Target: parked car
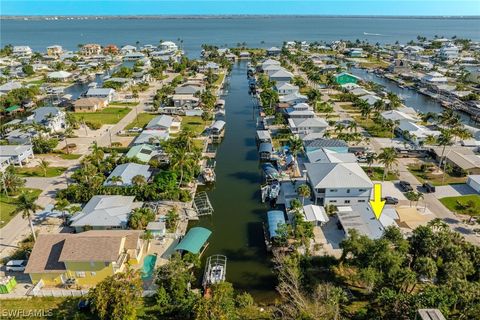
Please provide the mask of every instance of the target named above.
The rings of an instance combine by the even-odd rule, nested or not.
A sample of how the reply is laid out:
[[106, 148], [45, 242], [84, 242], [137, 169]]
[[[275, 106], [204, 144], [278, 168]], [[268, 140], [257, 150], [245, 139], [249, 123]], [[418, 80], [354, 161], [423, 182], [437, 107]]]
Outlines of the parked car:
[[136, 127], [134, 127], [130, 129], [127, 131], [130, 132], [138, 133], [142, 131], [142, 128]]
[[24, 271], [27, 264], [27, 260], [11, 260], [7, 262], [5, 266], [6, 266], [6, 271], [21, 272], [23, 272]]
[[436, 190], [435, 186], [433, 185], [429, 182], [425, 182], [425, 184], [424, 182], [422, 186], [426, 191], [428, 193], [434, 193]]
[[397, 198], [389, 196], [387, 196], [382, 200], [385, 200], [385, 203], [388, 204], [397, 205], [399, 201], [398, 200]]
[[410, 183], [406, 181], [401, 181], [400, 180], [399, 185], [402, 190], [402, 191], [406, 192], [413, 191], [413, 189]]

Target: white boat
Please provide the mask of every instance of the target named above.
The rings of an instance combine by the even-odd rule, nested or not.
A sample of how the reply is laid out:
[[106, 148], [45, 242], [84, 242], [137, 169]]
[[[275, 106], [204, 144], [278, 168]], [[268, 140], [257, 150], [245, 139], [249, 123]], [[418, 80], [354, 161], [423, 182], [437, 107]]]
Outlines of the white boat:
[[226, 256], [222, 255], [213, 255], [208, 257], [206, 263], [204, 275], [202, 284], [205, 290], [212, 285], [225, 281], [226, 277], [226, 264], [227, 260]]

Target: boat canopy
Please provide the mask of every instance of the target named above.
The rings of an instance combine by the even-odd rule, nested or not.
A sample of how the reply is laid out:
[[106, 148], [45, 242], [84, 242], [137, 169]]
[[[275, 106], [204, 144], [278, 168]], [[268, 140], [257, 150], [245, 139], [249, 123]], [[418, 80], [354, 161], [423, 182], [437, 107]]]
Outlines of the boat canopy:
[[273, 151], [273, 147], [271, 143], [261, 143], [259, 146], [259, 153], [272, 153]]
[[286, 223], [283, 211], [277, 210], [272, 210], [267, 212], [268, 226], [268, 227], [270, 238], [273, 238], [277, 236], [277, 232], [279, 225], [285, 224]]
[[207, 241], [210, 236], [212, 232], [206, 228], [200, 227], [194, 227], [189, 230], [183, 239], [179, 242], [175, 248], [175, 251], [187, 251], [194, 254], [198, 254]]
[[259, 130], [255, 133], [257, 133], [257, 139], [261, 141], [271, 141], [271, 136], [269, 131], [267, 130]]
[[211, 125], [211, 130], [218, 133], [222, 131], [226, 123], [225, 121], [221, 120], [216, 120], [212, 126]]
[[272, 164], [268, 163], [262, 165], [262, 169], [267, 178], [274, 179], [279, 179], [280, 175], [279, 173]]

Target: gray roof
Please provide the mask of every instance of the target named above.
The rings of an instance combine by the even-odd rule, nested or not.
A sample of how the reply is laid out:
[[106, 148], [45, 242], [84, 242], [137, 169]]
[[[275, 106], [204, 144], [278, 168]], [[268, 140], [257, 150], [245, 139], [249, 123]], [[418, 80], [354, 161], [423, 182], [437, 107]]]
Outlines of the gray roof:
[[328, 127], [328, 124], [325, 120], [321, 118], [294, 118], [290, 118], [288, 123], [293, 122], [294, 126], [298, 128], [299, 127], [308, 127], [306, 128], [318, 127], [322, 128], [323, 127]]
[[89, 96], [107, 96], [112, 93], [116, 91], [115, 90], [111, 88], [91, 88], [87, 91], [86, 95]]
[[307, 156], [310, 163], [356, 163], [357, 159], [355, 155], [351, 153], [343, 153], [333, 152], [322, 148], [314, 151], [307, 152]]
[[257, 130], [257, 138], [260, 140], [267, 140], [271, 141], [271, 135], [269, 131], [267, 130]]
[[142, 206], [141, 202], [134, 203], [134, 196], [106, 195], [98, 195], [91, 198], [89, 202], [84, 207], [81, 212], [80, 212], [71, 218], [72, 223], [71, 224], [72, 227], [81, 227], [85, 226], [98, 227], [109, 227], [111, 226], [126, 227], [129, 215], [133, 209]]
[[41, 107], [34, 110], [33, 121], [36, 123], [42, 123], [46, 121], [49, 116], [56, 116], [60, 111], [58, 108], [54, 107]]
[[155, 127], [166, 128], [164, 129], [169, 129], [173, 122], [174, 118], [170, 116], [166, 115], [161, 115], [154, 118], [147, 124], [146, 129], [150, 129]]
[[175, 94], [192, 94], [192, 95], [201, 90], [200, 89], [200, 88], [195, 86], [189, 85], [185, 85], [187, 86], [180, 86], [175, 89]]
[[265, 152], [269, 152], [269, 153], [273, 152], [273, 147], [271, 143], [262, 143], [259, 145], [259, 149], [258, 152], [260, 153]]
[[141, 144], [149, 144], [151, 143], [151, 139], [154, 139], [163, 141], [168, 140], [169, 136], [168, 132], [159, 130], [143, 130], [140, 134], [134, 141], [135, 146], [136, 145]]
[[297, 92], [295, 92], [281, 97], [279, 98], [280, 102], [285, 102], [294, 101], [300, 99], [307, 101], [308, 97]]
[[32, 145], [0, 145], [0, 152], [1, 156], [9, 156], [7, 157], [17, 156], [31, 149], [32, 149]]
[[348, 145], [345, 141], [336, 139], [314, 139], [316, 140], [305, 141], [305, 147], [318, 148], [339, 147], [348, 147]]
[[8, 92], [14, 89], [17, 89], [22, 87], [21, 83], [17, 82], [8, 82], [0, 86], [0, 92]]
[[384, 229], [380, 222], [375, 217], [368, 204], [364, 204], [348, 207], [338, 207], [338, 211], [337, 215], [347, 235], [349, 230], [353, 229], [357, 230], [360, 235], [364, 235], [372, 239], [378, 239], [383, 235]]
[[216, 120], [211, 127], [211, 129], [218, 132], [222, 131], [226, 123], [225, 121], [221, 120]]
[[110, 174], [104, 184], [105, 185], [116, 185], [109, 180], [114, 177], [121, 177], [122, 181], [120, 185], [132, 185], [132, 178], [138, 175], [144, 176], [147, 181], [151, 177], [151, 172], [149, 171], [150, 165], [145, 165], [134, 163], [124, 163], [126, 164], [121, 164], [116, 167]]
[[293, 74], [287, 70], [281, 69], [270, 75], [270, 78], [293, 78]]
[[311, 181], [313, 188], [372, 188], [373, 185], [370, 179], [361, 167], [356, 163], [306, 163], [305, 165], [310, 182]]

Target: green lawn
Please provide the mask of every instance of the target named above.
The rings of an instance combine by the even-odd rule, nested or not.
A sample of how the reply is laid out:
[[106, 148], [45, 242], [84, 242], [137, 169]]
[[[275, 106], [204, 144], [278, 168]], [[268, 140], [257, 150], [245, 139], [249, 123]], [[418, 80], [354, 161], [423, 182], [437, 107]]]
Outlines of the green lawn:
[[420, 165], [409, 165], [407, 168], [411, 173], [417, 177], [419, 181], [423, 183], [423, 182], [427, 181], [431, 183], [436, 186], [465, 183], [466, 181], [466, 177], [458, 177], [452, 176], [447, 173], [445, 174], [445, 178], [443, 182], [442, 181], [443, 174], [434, 174], [437, 167], [433, 167], [433, 171], [423, 170]]
[[76, 119], [81, 120], [82, 116], [86, 122], [98, 123], [102, 125], [107, 124], [115, 124], [119, 122], [125, 115], [129, 113], [131, 109], [127, 107], [109, 107], [102, 110], [95, 112], [73, 113]]
[[219, 87], [225, 77], [225, 73], [220, 73], [219, 76], [219, 78], [215, 81], [214, 86]]
[[140, 103], [138, 102], [125, 102], [115, 101], [108, 104], [111, 106], [132, 106], [130, 107], [136, 106]]
[[189, 129], [198, 134], [200, 134], [204, 131], [206, 123], [203, 121], [201, 117], [197, 116], [182, 116], [181, 128], [184, 129]]
[[[454, 197], [449, 197], [441, 198], [440, 201], [446, 207], [453, 212], [455, 212], [461, 214], [466, 214], [465, 209], [462, 208], [462, 205], [464, 205], [469, 201], [473, 201], [476, 205], [477, 208], [480, 208], [480, 195], [470, 195]], [[476, 211], [476, 216], [480, 216], [480, 211]]]
[[75, 154], [71, 153], [70, 154], [62, 153], [63, 154], [58, 154], [59, 157], [65, 160], [75, 160], [81, 157], [83, 155], [79, 154]]
[[[370, 178], [371, 180], [376, 181], [382, 181], [384, 172], [384, 169], [380, 167], [362, 167], [363, 169], [367, 174]], [[394, 172], [389, 172], [386, 177], [385, 181], [397, 180], [399, 179], [398, 175]]]
[[38, 166], [36, 167], [31, 167], [15, 168], [16, 173], [20, 176], [23, 177], [54, 177], [59, 176], [64, 173], [67, 169], [66, 167], [48, 167], [46, 171], [46, 175], [44, 175], [44, 171]]
[[[4, 194], [0, 194], [0, 227], [5, 226], [16, 214], [15, 212], [16, 208], [16, 197], [7, 196]], [[42, 191], [43, 190], [35, 189], [24, 188], [22, 190], [30, 194], [36, 198], [39, 196]]]
[[[77, 306], [80, 298], [74, 297], [63, 298], [49, 297], [31, 297], [33, 298], [11, 299], [2, 300], [1, 304], [2, 306], [2, 310], [9, 311], [19, 310], [23, 312], [23, 314], [28, 315], [29, 311], [36, 315], [31, 319], [86, 319], [90, 318], [87, 313], [82, 316], [80, 311], [77, 310]], [[17, 317], [13, 316], [10, 318], [6, 317], [6, 319], [20, 319]]]
[[379, 125], [372, 119], [367, 120], [360, 116], [353, 116], [354, 120], [357, 124], [359, 126], [363, 127], [370, 135], [374, 137], [385, 138], [391, 138], [393, 133], [389, 130], [385, 130], [382, 126]]
[[127, 130], [131, 129], [135, 127], [139, 127], [142, 128], [146, 126], [150, 120], [151, 120], [158, 115], [147, 113], [139, 113], [138, 115], [138, 119], [137, 119], [133, 121], [125, 127], [125, 130]]

